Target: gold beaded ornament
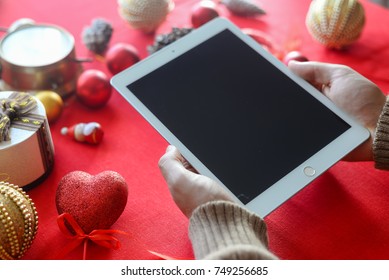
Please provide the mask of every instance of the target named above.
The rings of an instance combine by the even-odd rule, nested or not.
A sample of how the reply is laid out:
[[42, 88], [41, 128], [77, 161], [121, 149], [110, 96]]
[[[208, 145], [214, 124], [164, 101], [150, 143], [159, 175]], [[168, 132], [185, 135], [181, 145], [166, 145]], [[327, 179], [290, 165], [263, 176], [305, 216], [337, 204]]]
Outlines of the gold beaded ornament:
[[310, 5], [306, 18], [306, 26], [312, 37], [324, 45], [329, 48], [342, 49], [356, 41], [359, 38], [365, 23], [365, 14], [363, 6], [356, 0], [313, 0]]
[[10, 260], [21, 258], [30, 247], [36, 235], [38, 227], [38, 215], [33, 202], [25, 192], [18, 186], [2, 181], [0, 183], [0, 259]]
[[141, 30], [147, 33], [154, 32], [165, 19], [170, 12], [174, 7], [174, 0], [118, 0], [119, 9], [118, 7], [119, 15], [133, 27], [133, 28]]

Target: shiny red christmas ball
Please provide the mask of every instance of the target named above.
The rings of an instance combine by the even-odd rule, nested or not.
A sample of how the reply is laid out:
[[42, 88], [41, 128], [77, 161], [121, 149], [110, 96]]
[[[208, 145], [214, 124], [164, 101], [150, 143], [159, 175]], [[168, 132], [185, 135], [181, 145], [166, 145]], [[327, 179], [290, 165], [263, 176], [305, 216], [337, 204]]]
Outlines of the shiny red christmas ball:
[[83, 72], [79, 77], [77, 81], [77, 90], [76, 95], [79, 100], [85, 105], [92, 108], [96, 108], [101, 107], [107, 103], [110, 98], [112, 92], [112, 88], [110, 84], [108, 76], [103, 72], [99, 70], [90, 69]]
[[137, 49], [133, 46], [129, 44], [122, 43], [118, 43], [110, 48], [107, 52], [105, 58], [106, 56], [106, 65], [110, 72], [114, 75], [122, 71], [140, 61], [140, 58]]
[[196, 28], [215, 18], [219, 16], [215, 2], [208, 0], [204, 0], [194, 5], [191, 12], [191, 19], [192, 25], [195, 29]]
[[302, 52], [296, 51], [291, 51], [284, 56], [283, 61], [287, 66], [291, 60], [300, 61], [298, 62], [303, 62], [308, 61], [308, 58], [301, 53]]

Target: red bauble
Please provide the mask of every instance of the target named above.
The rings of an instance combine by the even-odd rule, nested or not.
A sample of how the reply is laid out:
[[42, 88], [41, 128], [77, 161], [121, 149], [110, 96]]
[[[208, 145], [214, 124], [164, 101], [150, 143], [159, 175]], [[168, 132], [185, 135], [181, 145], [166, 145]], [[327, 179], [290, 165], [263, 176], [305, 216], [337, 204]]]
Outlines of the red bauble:
[[216, 4], [212, 1], [208, 0], [204, 0], [200, 2], [193, 6], [191, 13], [191, 19], [193, 28], [197, 28], [209, 21], [219, 16], [219, 13], [218, 13]]
[[284, 56], [283, 61], [287, 66], [291, 60], [300, 61], [298, 62], [303, 62], [308, 61], [308, 58], [298, 51], [291, 51]]
[[140, 61], [140, 58], [137, 49], [133, 46], [129, 44], [122, 43], [118, 43], [110, 48], [107, 52], [105, 58], [106, 56], [106, 64], [110, 72], [114, 75], [122, 71]]
[[103, 72], [99, 70], [90, 69], [83, 72], [78, 79], [77, 84], [77, 90], [76, 94], [79, 100], [85, 105], [92, 108], [96, 108], [101, 107], [107, 103], [110, 98], [112, 92], [112, 88], [110, 84], [108, 76]]

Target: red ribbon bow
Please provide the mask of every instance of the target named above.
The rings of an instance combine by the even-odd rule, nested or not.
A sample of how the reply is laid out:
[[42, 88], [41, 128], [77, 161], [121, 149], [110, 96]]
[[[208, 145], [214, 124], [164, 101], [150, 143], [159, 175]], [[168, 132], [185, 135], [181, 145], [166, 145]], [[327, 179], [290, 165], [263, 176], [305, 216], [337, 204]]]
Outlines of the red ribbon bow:
[[128, 233], [119, 230], [105, 229], [100, 229], [94, 230], [88, 234], [85, 233], [74, 218], [68, 213], [64, 213], [57, 217], [57, 222], [60, 230], [66, 237], [73, 240], [61, 253], [60, 258], [66, 255], [83, 243], [83, 260], [87, 259], [86, 258], [87, 244], [89, 240], [95, 243], [100, 246], [115, 250], [119, 249], [121, 245], [119, 240], [111, 234], [123, 234], [128, 235]]

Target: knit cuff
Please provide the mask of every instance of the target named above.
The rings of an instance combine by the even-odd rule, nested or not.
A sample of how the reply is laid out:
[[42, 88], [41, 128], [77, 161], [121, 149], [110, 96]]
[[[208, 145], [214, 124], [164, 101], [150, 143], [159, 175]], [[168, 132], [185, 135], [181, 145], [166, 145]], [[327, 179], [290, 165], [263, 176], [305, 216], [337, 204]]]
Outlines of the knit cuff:
[[207, 203], [195, 209], [190, 219], [189, 232], [193, 247], [196, 259], [256, 259], [260, 258], [265, 259], [273, 259], [276, 257], [267, 250], [268, 241], [266, 225], [260, 217], [233, 203], [225, 201], [216, 201]]
[[373, 152], [375, 164], [376, 169], [380, 169], [389, 170], [389, 97], [388, 97], [385, 104], [382, 112], [379, 118], [376, 131], [375, 136], [373, 143]]

